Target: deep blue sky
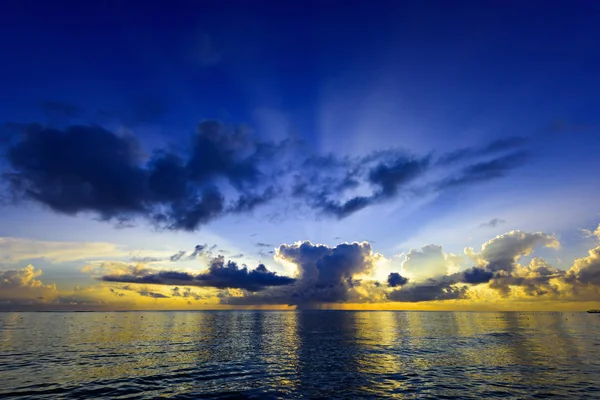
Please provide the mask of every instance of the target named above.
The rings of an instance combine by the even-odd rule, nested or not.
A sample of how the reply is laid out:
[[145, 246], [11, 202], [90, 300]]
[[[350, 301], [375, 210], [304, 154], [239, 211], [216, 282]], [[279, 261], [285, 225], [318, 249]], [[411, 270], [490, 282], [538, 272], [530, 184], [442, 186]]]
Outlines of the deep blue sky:
[[[591, 228], [598, 220], [598, 187], [600, 107], [600, 3], [593, 1], [495, 1], [461, 2], [439, 1], [149, 1], [141, 3], [118, 1], [5, 1], [0, 10], [0, 121], [8, 123], [39, 123], [61, 129], [73, 124], [100, 125], [109, 131], [135, 135], [148, 156], [153, 149], [185, 149], [198, 121], [215, 118], [226, 124], [245, 124], [261, 141], [278, 141], [290, 136], [301, 141], [284, 160], [266, 166], [263, 174], [288, 175], [275, 183], [277, 196], [246, 213], [220, 215], [190, 232], [179, 230], [156, 231], [143, 216], [135, 215], [136, 228], [114, 229], [114, 221], [98, 221], [98, 208], [77, 208], [69, 216], [40, 201], [6, 206], [0, 235], [43, 240], [81, 240], [114, 242], [136, 251], [189, 249], [199, 242], [216, 242], [233, 253], [244, 253], [249, 264], [266, 257], [256, 254], [255, 241], [276, 245], [301, 239], [334, 244], [341, 241], [371, 240], [377, 250], [389, 256], [431, 243], [444, 245], [449, 251], [460, 252], [464, 246], [477, 246], [495, 235], [514, 229], [554, 232], [563, 238], [565, 257], [581, 253], [579, 228]], [[290, 191], [296, 172], [314, 182], [303, 161], [309, 156], [364, 157], [392, 148], [438, 165], [411, 190], [387, 191], [367, 172], [354, 193], [328, 193], [327, 199], [341, 206], [355, 196], [369, 197], [368, 205], [338, 218], [317, 194], [332, 187], [327, 181], [303, 197]], [[436, 164], [438, 158], [464, 148], [488, 161], [515, 154], [521, 158], [502, 159], [502, 171], [455, 184], [436, 185], [458, 179], [461, 170], [481, 160], [472, 155], [454, 169]], [[488, 145], [521, 137], [523, 142], [486, 153]], [[238, 189], [231, 180], [221, 190], [227, 195]], [[395, 160], [377, 158], [371, 168], [379, 162], [389, 167]], [[311, 173], [321, 176], [331, 167], [318, 167]], [[496, 218], [503, 221], [495, 226], [480, 226]]]

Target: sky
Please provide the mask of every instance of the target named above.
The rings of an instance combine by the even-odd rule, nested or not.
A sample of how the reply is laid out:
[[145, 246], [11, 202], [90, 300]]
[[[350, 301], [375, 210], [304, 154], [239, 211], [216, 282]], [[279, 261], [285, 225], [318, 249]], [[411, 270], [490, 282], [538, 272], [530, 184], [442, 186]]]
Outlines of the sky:
[[415, 1], [340, 2], [212, 1], [148, 1], [142, 6], [120, 1], [19, 1], [5, 1], [0, 18], [0, 174], [0, 310], [71, 310], [270, 308], [507, 310], [581, 310], [600, 307], [600, 218], [599, 197], [600, 103], [600, 3], [592, 1], [523, 2]]

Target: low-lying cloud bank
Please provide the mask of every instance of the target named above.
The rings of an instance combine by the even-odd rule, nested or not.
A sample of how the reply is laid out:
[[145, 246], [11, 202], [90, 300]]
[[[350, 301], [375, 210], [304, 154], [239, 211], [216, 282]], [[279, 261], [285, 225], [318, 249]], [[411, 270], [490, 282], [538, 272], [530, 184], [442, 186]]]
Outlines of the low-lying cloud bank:
[[[100, 299], [96, 296], [101, 290], [94, 287], [63, 293], [53, 285], [47, 285], [38, 280], [42, 272], [30, 266], [20, 269], [0, 271], [0, 303], [5, 309], [8, 305], [65, 304], [109, 307], [115, 301], [124, 301], [132, 295], [151, 301], [150, 307], [160, 307], [161, 302], [181, 301], [181, 305], [208, 304], [231, 307], [248, 306], [294, 306], [300, 308], [317, 308], [329, 304], [356, 303], [390, 303], [459, 302], [471, 302], [475, 309], [480, 301], [503, 303], [513, 301], [600, 302], [600, 245], [590, 250], [587, 256], [576, 259], [567, 270], [555, 268], [542, 258], [535, 257], [524, 263], [522, 259], [533, 254], [539, 248], [559, 248], [557, 237], [548, 234], [513, 231], [496, 237], [483, 244], [480, 249], [466, 248], [463, 255], [444, 253], [442, 246], [428, 245], [419, 250], [414, 249], [407, 253], [401, 263], [394, 266], [381, 254], [375, 253], [368, 242], [343, 243], [332, 247], [307, 241], [281, 245], [275, 250], [274, 261], [296, 268], [294, 276], [283, 276], [269, 270], [262, 264], [253, 270], [218, 256], [209, 261], [207, 269], [197, 272], [155, 269], [142, 264], [131, 265], [123, 262], [104, 262], [87, 268], [101, 283], [105, 295]], [[384, 263], [397, 269], [383, 282], [376, 280], [377, 271]]]
[[293, 284], [295, 279], [279, 275], [270, 271], [262, 264], [253, 270], [249, 270], [246, 266], [240, 267], [233, 261], [225, 262], [224, 257], [220, 256], [212, 260], [207, 271], [197, 274], [187, 272], [155, 270], [138, 265], [129, 267], [127, 273], [121, 273], [104, 275], [99, 278], [101, 281], [154, 285], [177, 285], [220, 288], [220, 289], [231, 288], [243, 289], [250, 291], [260, 291], [272, 286], [281, 286]]

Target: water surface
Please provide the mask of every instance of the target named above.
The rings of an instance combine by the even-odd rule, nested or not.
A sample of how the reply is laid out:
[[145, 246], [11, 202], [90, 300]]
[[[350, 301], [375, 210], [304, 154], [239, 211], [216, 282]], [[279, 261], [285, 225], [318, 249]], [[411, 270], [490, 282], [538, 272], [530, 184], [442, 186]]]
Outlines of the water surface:
[[0, 313], [0, 397], [7, 398], [368, 398], [578, 398], [585, 399], [600, 398], [600, 315], [581, 313], [494, 313], [303, 311], [293, 312], [254, 311], [217, 312], [29, 313]]

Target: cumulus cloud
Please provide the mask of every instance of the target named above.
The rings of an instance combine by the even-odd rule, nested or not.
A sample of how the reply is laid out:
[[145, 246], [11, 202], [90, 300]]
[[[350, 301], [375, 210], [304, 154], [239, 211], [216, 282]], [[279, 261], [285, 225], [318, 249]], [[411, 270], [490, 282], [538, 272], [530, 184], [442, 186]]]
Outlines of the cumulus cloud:
[[600, 286], [600, 246], [590, 250], [587, 257], [580, 258], [575, 260], [572, 267], [567, 274], [569, 281], [578, 283], [584, 285]]
[[[329, 303], [421, 302], [478, 299], [481, 293], [501, 301], [536, 299], [578, 301], [596, 301], [600, 296], [600, 246], [590, 250], [588, 256], [576, 259], [569, 270], [556, 268], [542, 258], [536, 257], [524, 264], [522, 259], [541, 247], [558, 247], [558, 241], [554, 236], [539, 232], [535, 233], [512, 231], [496, 237], [483, 244], [479, 252], [469, 248], [464, 249], [472, 265], [462, 265], [465, 260], [456, 255], [445, 253], [441, 246], [431, 245], [407, 253], [401, 267], [403, 272], [390, 272], [386, 284], [373, 280], [377, 268], [382, 265], [383, 256], [373, 252], [369, 242], [342, 243], [333, 247], [306, 241], [280, 245], [275, 252], [275, 261], [295, 268], [294, 277], [282, 276], [270, 271], [262, 264], [251, 270], [221, 256], [211, 260], [207, 270], [197, 273], [155, 269], [143, 264], [133, 265], [120, 261], [91, 262], [85, 270], [99, 276], [100, 280], [109, 284], [74, 289], [68, 292], [58, 291], [55, 286], [42, 283], [39, 278], [41, 271], [31, 266], [25, 268], [0, 271], [0, 300], [15, 305], [46, 305], [91, 308], [105, 307], [112, 301], [126, 301], [133, 297], [126, 293], [137, 293], [132, 301], [171, 302], [185, 304], [189, 301], [219, 302], [223, 305], [294, 305], [298, 307], [317, 307]], [[409, 280], [403, 273], [421, 272], [419, 279]], [[215, 288], [195, 292], [194, 287]]]
[[421, 251], [412, 248], [406, 255], [402, 263], [402, 267], [405, 272], [416, 279], [420, 279], [449, 274], [450, 270], [458, 268], [456, 263], [460, 261], [460, 257], [452, 254], [444, 254], [442, 246], [432, 244], [422, 247]]
[[55, 285], [44, 285], [41, 281], [37, 279], [42, 273], [41, 269], [37, 269], [31, 265], [29, 265], [24, 268], [0, 271], [0, 288], [2, 289], [33, 288], [45, 288], [54, 289]]
[[270, 289], [261, 294], [223, 300], [229, 304], [256, 304], [267, 303], [292, 304], [303, 307], [321, 303], [336, 303], [351, 300], [359, 301], [369, 296], [369, 288], [376, 289], [376, 285], [361, 278], [369, 275], [373, 270], [375, 261], [379, 255], [373, 253], [370, 244], [366, 242], [343, 243], [333, 247], [321, 244], [316, 244], [306, 241], [292, 244], [281, 244], [275, 254], [275, 258], [282, 262], [294, 265], [296, 269], [296, 281], [289, 288], [281, 289], [276, 288]]
[[498, 236], [483, 244], [479, 254], [470, 248], [465, 249], [465, 253], [476, 265], [469, 268], [452, 272], [458, 269], [459, 256], [445, 254], [441, 246], [431, 245], [423, 247], [422, 251], [412, 250], [407, 254], [403, 263], [403, 270], [409, 273], [418, 273], [424, 281], [411, 283], [391, 292], [388, 297], [393, 301], [412, 301], [416, 302], [438, 300], [464, 299], [469, 297], [468, 285], [488, 284], [490, 288], [497, 290], [503, 296], [509, 296], [512, 286], [520, 286], [526, 295], [535, 296], [557, 291], [550, 283], [552, 278], [560, 277], [561, 273], [538, 260], [532, 261], [531, 266], [523, 267], [517, 263], [521, 257], [531, 254], [535, 246], [558, 247], [559, 243], [556, 237], [542, 233], [527, 233], [520, 231], [513, 231]]
[[528, 233], [516, 230], [499, 236], [483, 244], [479, 254], [473, 253], [472, 249], [465, 250], [479, 265], [484, 264], [487, 269], [493, 272], [500, 271], [511, 272], [515, 266], [518, 258], [531, 254], [535, 246], [540, 245], [557, 248], [559, 243], [556, 237], [539, 232], [535, 233]]

